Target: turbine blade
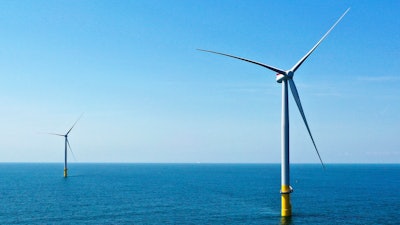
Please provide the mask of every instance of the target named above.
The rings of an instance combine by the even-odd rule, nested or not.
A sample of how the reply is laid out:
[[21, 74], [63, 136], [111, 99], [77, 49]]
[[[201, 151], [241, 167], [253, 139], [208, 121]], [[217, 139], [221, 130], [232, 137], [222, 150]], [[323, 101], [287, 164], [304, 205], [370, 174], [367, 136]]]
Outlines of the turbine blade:
[[287, 74], [283, 70], [261, 63], [251, 60], [235, 56], [223, 53], [216, 52], [214, 51], [199, 49], [196, 50], [207, 52], [221, 55], [237, 59], [252, 63], [266, 68], [275, 72], [282, 74]]
[[304, 122], [310, 137], [315, 148], [316, 152], [323, 167], [325, 170], [325, 167], [318, 150], [312, 135], [308, 124], [302, 107], [301, 103], [296, 86], [293, 80], [292, 79], [288, 79], [292, 94], [297, 105]]
[[71, 152], [73, 157], [75, 161], [77, 161], [75, 156], [73, 152], [69, 142], [67, 138], [67, 142], [70, 152]]
[[80, 120], [84, 113], [82, 113], [78, 119], [77, 119], [73, 125], [68, 131], [66, 134], [67, 136], [70, 132], [74, 127], [79, 120]]
[[296, 63], [290, 71], [295, 72], [301, 65], [309, 56], [319, 45], [327, 36], [334, 28], [342, 19], [347, 13], [350, 9], [349, 7], [342, 15], [334, 24], [325, 34], [313, 47], [305, 56]]
[[59, 136], [63, 136], [64, 138], [65, 135], [54, 133], [47, 133], [47, 134]]

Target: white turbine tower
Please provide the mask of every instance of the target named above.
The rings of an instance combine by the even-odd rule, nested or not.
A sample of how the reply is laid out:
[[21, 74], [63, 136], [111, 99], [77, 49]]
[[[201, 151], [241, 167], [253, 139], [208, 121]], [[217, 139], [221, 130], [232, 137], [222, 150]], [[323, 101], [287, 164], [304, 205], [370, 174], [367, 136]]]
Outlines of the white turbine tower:
[[282, 127], [281, 140], [281, 202], [281, 216], [292, 216], [290, 198], [290, 194], [293, 190], [290, 185], [289, 172], [289, 123], [288, 100], [288, 85], [289, 85], [294, 99], [300, 112], [319, 159], [324, 168], [324, 165], [321, 158], [312, 135], [303, 110], [297, 89], [293, 79], [294, 74], [302, 64], [319, 45], [340, 21], [347, 13], [350, 9], [349, 7], [343, 14], [324, 35], [311, 49], [306, 55], [302, 58], [289, 70], [284, 70], [262, 63], [240, 57], [208, 50], [198, 49], [198, 50], [217, 54], [234, 58], [258, 65], [264, 67], [277, 73], [276, 80], [278, 83], [282, 83], [282, 116], [281, 123]]
[[76, 158], [75, 157], [70, 146], [70, 144], [68, 140], [68, 136], [71, 131], [74, 127], [78, 121], [79, 121], [83, 114], [75, 121], [75, 122], [69, 130], [64, 134], [52, 133], [47, 133], [49, 134], [59, 136], [61, 136], [65, 138], [65, 148], [64, 165], [64, 177], [66, 178], [68, 175], [67, 158], [67, 152], [68, 148], [69, 148], [74, 158]]

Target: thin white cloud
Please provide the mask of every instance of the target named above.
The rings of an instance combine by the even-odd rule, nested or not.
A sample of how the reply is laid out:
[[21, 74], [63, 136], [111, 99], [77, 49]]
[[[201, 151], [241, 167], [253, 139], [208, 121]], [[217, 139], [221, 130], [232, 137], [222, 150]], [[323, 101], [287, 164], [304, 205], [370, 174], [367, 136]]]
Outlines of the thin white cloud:
[[400, 76], [368, 76], [364, 77], [364, 76], [362, 77], [358, 77], [359, 82], [360, 81], [375, 82], [379, 82], [396, 81], [400, 81]]
[[370, 151], [366, 152], [367, 155], [380, 156], [395, 156], [400, 155], [400, 152], [396, 151]]
[[264, 93], [268, 93], [272, 92], [274, 93], [276, 92], [276, 88], [275, 83], [271, 84], [261, 83], [254, 83], [249, 82], [245, 83], [227, 83], [223, 86], [225, 86], [225, 90], [232, 92], [238, 92], [253, 93], [257, 93], [261, 92]]
[[299, 94], [302, 95], [302, 93], [307, 91], [309, 95], [310, 94], [311, 94], [315, 96], [324, 97], [328, 96], [329, 97], [341, 97], [345, 96], [342, 92], [338, 91], [341, 88], [334, 86], [331, 85], [333, 84], [329, 84], [323, 83], [318, 85], [312, 84], [311, 84], [300, 83], [296, 84], [301, 93]]

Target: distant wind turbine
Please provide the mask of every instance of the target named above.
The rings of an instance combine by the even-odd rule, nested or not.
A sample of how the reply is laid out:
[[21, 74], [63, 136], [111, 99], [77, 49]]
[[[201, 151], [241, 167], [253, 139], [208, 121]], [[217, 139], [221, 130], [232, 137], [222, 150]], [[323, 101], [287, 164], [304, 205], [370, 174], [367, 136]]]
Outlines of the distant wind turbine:
[[47, 133], [49, 134], [59, 136], [61, 136], [65, 138], [65, 149], [64, 166], [64, 177], [66, 178], [68, 175], [67, 158], [67, 149], [69, 148], [72, 154], [73, 158], [75, 158], [75, 157], [73, 153], [72, 149], [68, 140], [68, 136], [69, 134], [76, 124], [80, 119], [83, 115], [82, 113], [81, 115], [75, 122], [69, 130], [64, 134], [52, 133]]
[[296, 103], [304, 122], [319, 159], [324, 168], [324, 165], [319, 153], [312, 135], [304, 113], [296, 86], [293, 80], [294, 73], [327, 36], [342, 19], [350, 9], [349, 7], [343, 14], [323, 36], [311, 49], [306, 55], [302, 58], [289, 70], [284, 70], [262, 63], [240, 57], [208, 50], [198, 49], [198, 50], [221, 55], [230, 57], [252, 63], [264, 67], [277, 73], [276, 80], [278, 83], [282, 83], [282, 115], [281, 124], [282, 128], [281, 139], [281, 211], [281, 216], [291, 216], [292, 214], [290, 199], [290, 194], [293, 190], [290, 185], [289, 172], [289, 123], [288, 100], [288, 84], [289, 84], [293, 97]]

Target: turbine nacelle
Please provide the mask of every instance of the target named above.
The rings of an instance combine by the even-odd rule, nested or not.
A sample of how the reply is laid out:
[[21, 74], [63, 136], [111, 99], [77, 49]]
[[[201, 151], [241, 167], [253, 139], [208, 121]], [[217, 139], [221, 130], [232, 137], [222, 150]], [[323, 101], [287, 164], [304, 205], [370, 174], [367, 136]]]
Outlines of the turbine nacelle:
[[278, 83], [282, 83], [283, 79], [284, 80], [292, 79], [294, 73], [291, 71], [287, 71], [284, 73], [277, 73], [276, 78], [276, 80]]

